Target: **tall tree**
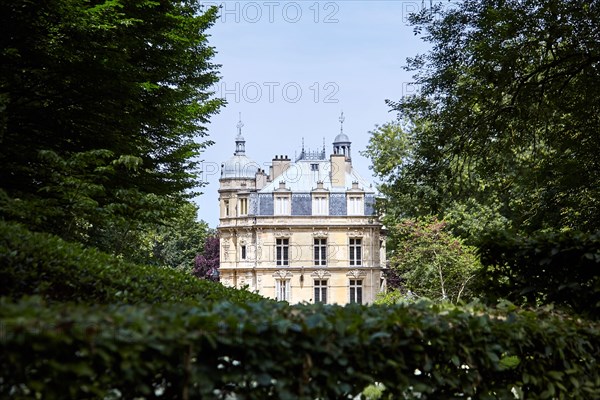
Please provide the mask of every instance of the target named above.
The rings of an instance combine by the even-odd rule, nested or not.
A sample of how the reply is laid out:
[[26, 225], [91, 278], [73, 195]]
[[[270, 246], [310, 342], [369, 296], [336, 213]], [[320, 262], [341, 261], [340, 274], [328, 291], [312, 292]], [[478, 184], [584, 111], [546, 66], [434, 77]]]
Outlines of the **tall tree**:
[[0, 25], [4, 31], [0, 38], [0, 204], [2, 217], [20, 220], [39, 230], [49, 231], [70, 239], [96, 244], [118, 231], [124, 234], [135, 229], [141, 221], [163, 220], [176, 213], [178, 209], [202, 184], [197, 175], [198, 155], [211, 142], [203, 138], [210, 115], [217, 112], [222, 102], [213, 98], [209, 88], [218, 80], [215, 66], [210, 61], [215, 51], [208, 44], [205, 32], [216, 20], [216, 8], [203, 10], [195, 1], [105, 0], [54, 0], [39, 2], [17, 0], [0, 4]]
[[[410, 16], [416, 32], [432, 44], [431, 52], [408, 59], [408, 69], [416, 72], [415, 80], [422, 93], [389, 103], [405, 124], [387, 137], [382, 130], [375, 130], [368, 153], [375, 160], [374, 167], [383, 180], [391, 217], [434, 214], [450, 222], [453, 230], [479, 246], [485, 266], [481, 276], [483, 291], [493, 300], [502, 297], [516, 302], [536, 305], [551, 302], [583, 314], [596, 316], [600, 287], [593, 248], [600, 228], [600, 112], [600, 4], [579, 0], [466, 0], [442, 10], [441, 5]], [[407, 156], [396, 161], [401, 167], [389, 169], [391, 149], [400, 148], [405, 141], [409, 144]]]
[[[467, 0], [442, 10], [441, 5], [411, 16], [410, 21], [433, 47], [429, 53], [409, 59], [407, 68], [416, 72], [415, 81], [421, 88], [420, 94], [388, 102], [407, 124], [407, 133], [411, 139], [411, 157], [403, 160], [402, 171], [397, 180], [390, 176], [389, 185], [404, 188], [409, 181], [417, 190], [410, 195], [413, 205], [445, 217], [453, 209], [456, 215], [481, 214], [481, 218], [500, 218], [506, 228], [525, 233], [546, 229], [570, 229], [590, 232], [600, 228], [600, 126], [600, 4], [581, 0]], [[419, 210], [410, 209], [406, 212], [418, 214]]]

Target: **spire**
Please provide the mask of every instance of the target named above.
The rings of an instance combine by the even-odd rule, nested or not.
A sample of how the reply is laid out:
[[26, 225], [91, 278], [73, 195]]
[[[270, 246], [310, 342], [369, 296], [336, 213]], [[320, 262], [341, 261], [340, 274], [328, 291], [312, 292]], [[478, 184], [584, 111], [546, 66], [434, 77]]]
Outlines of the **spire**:
[[302, 137], [302, 147], [300, 155], [300, 159], [304, 159], [305, 155], [305, 148], [304, 137]]
[[345, 155], [347, 160], [350, 160], [350, 147], [351, 143], [347, 135], [343, 131], [343, 124], [345, 120], [343, 110], [339, 118], [340, 126], [340, 132], [335, 138], [333, 144], [333, 154], [338, 154]]
[[242, 135], [242, 128], [244, 125], [241, 118], [241, 111], [239, 114], [239, 121], [237, 125], [238, 131], [238, 137], [241, 137]]
[[244, 125], [241, 118], [241, 111], [239, 114], [239, 121], [237, 125], [238, 130], [238, 134], [235, 140], [236, 146], [236, 150], [234, 154], [235, 155], [245, 155], [245, 140], [242, 135], [242, 128]]

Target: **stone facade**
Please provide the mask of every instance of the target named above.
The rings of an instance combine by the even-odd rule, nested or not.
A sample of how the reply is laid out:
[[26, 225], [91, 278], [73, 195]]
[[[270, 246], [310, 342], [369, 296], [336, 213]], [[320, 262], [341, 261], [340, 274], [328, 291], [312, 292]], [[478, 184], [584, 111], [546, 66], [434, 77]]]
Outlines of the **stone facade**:
[[327, 158], [325, 150], [313, 152], [302, 150], [299, 157], [293, 162], [286, 156], [275, 156], [267, 173], [245, 155], [245, 141], [241, 134], [240, 122], [234, 156], [222, 164], [219, 193], [220, 221], [218, 228], [221, 246], [220, 276], [223, 284], [239, 288], [244, 286], [265, 296], [294, 303], [305, 302], [320, 302], [342, 304], [351, 302], [372, 303], [383, 286], [382, 268], [385, 264], [385, 239], [381, 223], [374, 214], [375, 191], [352, 167], [350, 148], [351, 142], [342, 132], [333, 141], [333, 153]]

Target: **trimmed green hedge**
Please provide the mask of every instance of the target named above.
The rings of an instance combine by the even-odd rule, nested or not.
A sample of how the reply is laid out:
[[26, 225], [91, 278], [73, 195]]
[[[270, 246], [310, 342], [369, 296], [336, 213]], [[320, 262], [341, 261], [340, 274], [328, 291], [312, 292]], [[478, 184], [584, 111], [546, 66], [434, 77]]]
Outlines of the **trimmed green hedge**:
[[565, 398], [585, 399], [600, 398], [600, 369], [597, 364], [600, 348], [600, 330], [597, 324], [568, 318], [545, 311], [527, 311], [476, 309], [432, 305], [427, 303], [386, 307], [304, 305], [292, 307], [267, 301], [242, 305], [227, 302], [196, 307], [183, 304], [91, 307], [84, 305], [55, 304], [47, 307], [35, 299], [14, 303], [5, 300], [0, 305], [0, 320], [3, 331], [0, 354], [0, 397], [58, 399], [131, 399], [135, 398], [188, 399], [347, 399], [374, 382], [381, 382], [393, 398], [446, 399], [450, 398], [515, 399], [515, 394], [526, 399]]
[[502, 297], [515, 303], [536, 306], [540, 304], [552, 304], [594, 319], [600, 319], [600, 231], [592, 234], [579, 232], [568, 231], [566, 232], [541, 232], [528, 237], [517, 237], [506, 234], [483, 241], [480, 251], [484, 268], [479, 281], [481, 292], [485, 294], [488, 302], [493, 303]]
[[0, 296], [7, 296], [16, 300], [25, 295], [39, 295], [48, 301], [71, 301], [89, 303], [124, 303], [128, 304], [143, 303], [218, 301], [224, 299], [240, 302], [261, 300], [261, 296], [246, 291], [227, 288], [219, 284], [205, 281], [175, 270], [150, 266], [144, 266], [126, 262], [115, 257], [90, 248], [85, 248], [79, 244], [67, 242], [53, 235], [31, 232], [21, 225], [0, 220]]

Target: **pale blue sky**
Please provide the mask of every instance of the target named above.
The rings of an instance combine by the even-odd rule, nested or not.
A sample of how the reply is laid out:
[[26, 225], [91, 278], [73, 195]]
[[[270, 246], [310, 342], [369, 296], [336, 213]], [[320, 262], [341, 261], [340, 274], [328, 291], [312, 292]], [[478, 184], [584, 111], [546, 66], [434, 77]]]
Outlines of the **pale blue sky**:
[[244, 123], [243, 134], [246, 140], [246, 155], [267, 168], [270, 161], [277, 153], [294, 157], [294, 152], [300, 152], [303, 137], [306, 148], [321, 149], [325, 137], [327, 154], [331, 153], [331, 143], [340, 130], [339, 116], [342, 110], [345, 116], [344, 131], [352, 141], [353, 164], [364, 177], [373, 182], [369, 161], [358, 153], [368, 145], [369, 133], [375, 126], [397, 118], [385, 103], [386, 99], [398, 100], [403, 94], [414, 90], [411, 74], [403, 70], [407, 58], [427, 51], [428, 47], [407, 24], [408, 13], [421, 7], [421, 1], [203, 1], [204, 4], [223, 5], [221, 17], [210, 31], [210, 42], [218, 52], [214, 62], [222, 65], [220, 72], [222, 79], [215, 89], [219, 97], [225, 97], [228, 103], [209, 125], [210, 138], [217, 142], [203, 153], [204, 178], [209, 182], [196, 202], [200, 205], [199, 217], [215, 228], [218, 223], [218, 182], [220, 164], [233, 154], [239, 112]]

